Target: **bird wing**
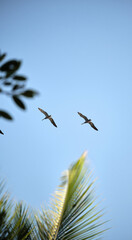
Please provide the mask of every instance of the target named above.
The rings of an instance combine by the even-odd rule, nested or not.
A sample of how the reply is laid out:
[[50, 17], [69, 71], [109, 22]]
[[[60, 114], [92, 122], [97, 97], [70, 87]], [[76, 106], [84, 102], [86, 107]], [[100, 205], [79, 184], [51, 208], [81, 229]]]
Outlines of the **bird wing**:
[[98, 130], [92, 122], [90, 121], [89, 123], [91, 126], [93, 128], [98, 131]]
[[53, 118], [49, 118], [49, 119], [54, 126], [57, 127], [56, 123], [54, 122]]
[[0, 129], [0, 134], [3, 134], [4, 136], [4, 134]]
[[81, 117], [85, 119], [85, 121], [88, 121], [88, 118], [79, 112], [78, 113]]
[[43, 110], [44, 109], [38, 108], [47, 118], [49, 116], [48, 113]]

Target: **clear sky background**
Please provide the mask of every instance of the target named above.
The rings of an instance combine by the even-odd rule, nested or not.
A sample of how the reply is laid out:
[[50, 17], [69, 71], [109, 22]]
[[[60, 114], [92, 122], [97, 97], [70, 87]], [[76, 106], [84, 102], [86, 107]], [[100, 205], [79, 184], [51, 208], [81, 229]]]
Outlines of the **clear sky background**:
[[[131, 141], [132, 137], [132, 129], [131, 124], [132, 120], [132, 1], [128, 0], [41, 0], [22, 1], [14, 0], [0, 0], [0, 50], [8, 54], [7, 60], [14, 58], [22, 60], [23, 64], [19, 72], [29, 78], [27, 87], [37, 89], [40, 93], [39, 97], [29, 100], [24, 98], [28, 111], [22, 111], [9, 99], [5, 96], [0, 96], [0, 108], [9, 111], [16, 119], [12, 122], [0, 119], [0, 128], [6, 135], [0, 137], [0, 175], [6, 179], [8, 189], [17, 201], [22, 200], [34, 208], [39, 208], [43, 204], [48, 203], [51, 195], [59, 183], [61, 172], [68, 168], [71, 163], [79, 158], [82, 153], [87, 149], [91, 168], [94, 168], [95, 174], [98, 178], [97, 191], [104, 200], [103, 205], [107, 211], [105, 219], [112, 219], [109, 225], [113, 228], [105, 233], [104, 240], [115, 240], [132, 239], [132, 153]], [[99, 129], [98, 133], [88, 125], [80, 125], [84, 121], [77, 115], [78, 110], [91, 119]], [[43, 115], [38, 111], [38, 107], [42, 108], [52, 115], [59, 128], [52, 126], [48, 120], [42, 122]]]

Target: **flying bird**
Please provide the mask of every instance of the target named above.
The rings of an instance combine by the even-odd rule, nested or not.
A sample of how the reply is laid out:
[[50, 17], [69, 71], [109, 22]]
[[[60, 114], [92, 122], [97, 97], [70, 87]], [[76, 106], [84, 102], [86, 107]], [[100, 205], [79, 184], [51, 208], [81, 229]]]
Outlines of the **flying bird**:
[[97, 132], [98, 130], [95, 126], [91, 120], [92, 119], [89, 119], [85, 116], [79, 112], [78, 113], [81, 117], [85, 119], [85, 122], [81, 124], [89, 123], [91, 127], [95, 129]]
[[50, 115], [46, 112], [40, 108], [38, 108], [45, 116], [45, 118], [41, 120], [48, 119], [49, 119], [52, 124], [56, 127], [57, 127], [57, 126], [52, 117], [50, 116], [52, 115]]
[[0, 134], [4, 135], [4, 134], [0, 129]]

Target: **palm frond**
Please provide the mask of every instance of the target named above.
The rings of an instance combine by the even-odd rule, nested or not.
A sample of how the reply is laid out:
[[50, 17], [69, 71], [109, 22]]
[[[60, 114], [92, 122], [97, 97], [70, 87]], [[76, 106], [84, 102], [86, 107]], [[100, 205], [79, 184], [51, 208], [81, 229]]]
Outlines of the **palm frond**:
[[23, 203], [16, 204], [15, 209], [14, 207], [14, 203], [11, 199], [10, 201], [10, 195], [7, 193], [2, 194], [2, 189], [3, 191], [4, 185], [2, 181], [0, 184], [0, 239], [3, 240], [37, 240], [37, 239], [34, 228], [33, 217], [31, 217], [29, 213], [29, 209], [25, 207]]
[[17, 204], [16, 204], [13, 215], [12, 216], [10, 220], [10, 239], [12, 239], [14, 240], [17, 235], [17, 239], [27, 240], [27, 239], [29, 240], [33, 239], [34, 233], [34, 228], [33, 221], [29, 213], [29, 209], [25, 207], [23, 203], [21, 202]]
[[78, 161], [70, 167], [68, 171], [64, 172], [61, 179], [61, 183], [57, 190], [54, 194], [51, 201], [51, 207], [47, 210], [43, 209], [43, 211], [40, 217], [41, 218], [37, 217], [38, 231], [39, 231], [40, 239], [51, 240], [76, 240], [96, 239], [104, 230], [103, 226], [104, 222], [100, 221], [103, 214], [101, 210], [100, 212], [97, 207], [95, 195], [93, 186], [95, 182], [91, 178], [91, 171], [86, 167], [85, 162], [86, 153], [84, 153]]
[[10, 230], [10, 223], [9, 225], [10, 218], [10, 214], [12, 206], [10, 199], [10, 197], [8, 193], [6, 191], [3, 195], [4, 182], [1, 181], [0, 184], [0, 238], [1, 240], [8, 239], [8, 235]]

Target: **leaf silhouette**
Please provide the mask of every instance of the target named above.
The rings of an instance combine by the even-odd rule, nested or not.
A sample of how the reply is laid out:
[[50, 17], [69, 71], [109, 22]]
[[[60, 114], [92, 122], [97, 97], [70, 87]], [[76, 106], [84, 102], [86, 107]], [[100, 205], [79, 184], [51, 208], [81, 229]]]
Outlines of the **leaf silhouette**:
[[[39, 93], [35, 91], [30, 89], [28, 91], [28, 89], [26, 90], [27, 77], [22, 74], [22, 75], [17, 74], [17, 69], [18, 71], [20, 67], [22, 62], [16, 59], [12, 59], [10, 60], [0, 64], [0, 87], [0, 93], [4, 94], [4, 95], [12, 98], [16, 105], [20, 108], [24, 110], [26, 109], [25, 103], [23, 101], [23, 97], [21, 101], [21, 96], [23, 96], [29, 98], [31, 98], [38, 94]], [[1, 112], [1, 117], [3, 117], [11, 120], [12, 118], [9, 114], [5, 112]], [[1, 61], [5, 58], [6, 54], [5, 52], [4, 54], [0, 54], [0, 61]]]
[[21, 85], [15, 84], [12, 89], [12, 91], [13, 91], [24, 88], [25, 85]]
[[6, 86], [9, 86], [13, 83], [9, 82], [4, 82], [3, 84]]
[[21, 61], [13, 60], [9, 60], [11, 61], [8, 61], [1, 66], [0, 70], [4, 72], [13, 71], [11, 70], [16, 70], [20, 67]]
[[18, 106], [22, 109], [25, 110], [26, 108], [23, 102], [21, 101], [23, 100], [19, 100], [21, 99], [17, 96], [19, 95], [15, 95], [14, 94], [13, 99], [17, 106]]
[[8, 113], [4, 111], [1, 111], [0, 109], [0, 117], [2, 117], [9, 120], [13, 120], [12, 116]]
[[5, 52], [4, 54], [0, 55], [0, 61], [1, 61], [5, 58], [6, 54]]
[[39, 93], [33, 90], [27, 90], [22, 93], [20, 94], [26, 97], [31, 98], [35, 96], [35, 95], [39, 95], [37, 94]]
[[19, 68], [21, 64], [21, 61], [13, 60], [11, 60], [2, 65], [0, 69], [2, 72], [6, 72], [6, 76], [4, 77], [8, 78], [9, 77], [16, 72]]
[[13, 78], [14, 80], [21, 81], [25, 81], [27, 78], [23, 76], [17, 75], [16, 74]]

